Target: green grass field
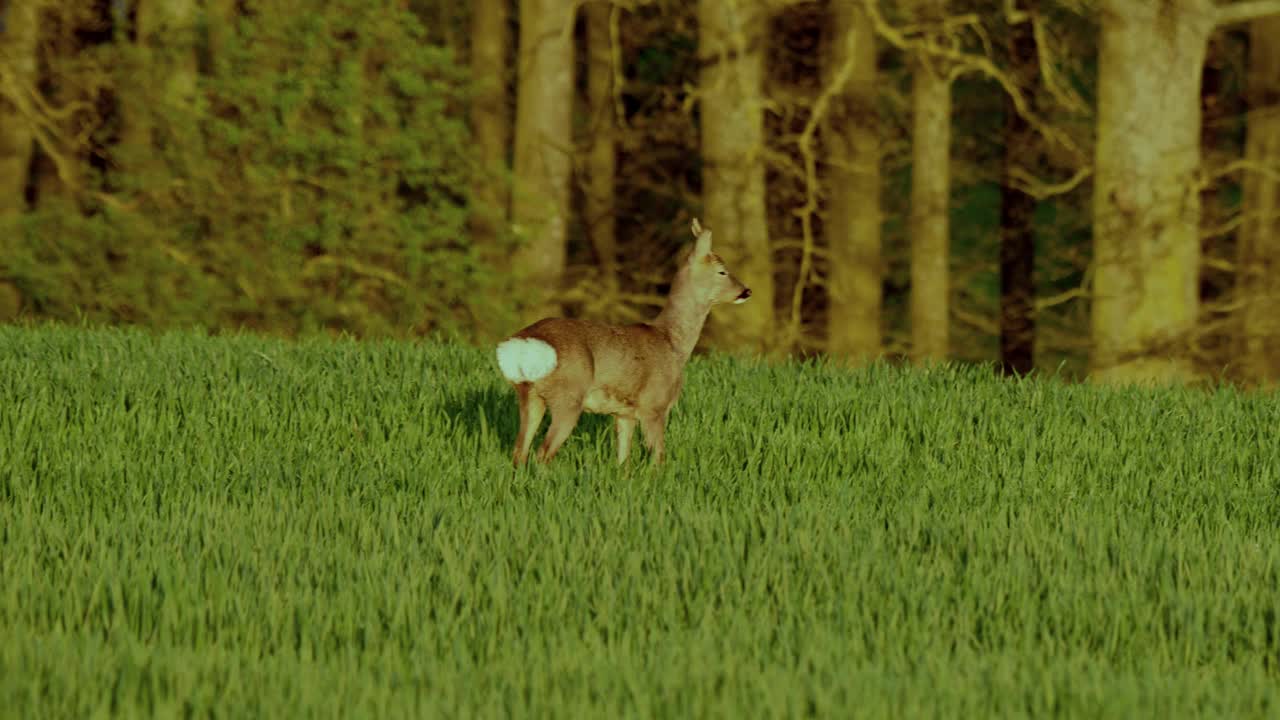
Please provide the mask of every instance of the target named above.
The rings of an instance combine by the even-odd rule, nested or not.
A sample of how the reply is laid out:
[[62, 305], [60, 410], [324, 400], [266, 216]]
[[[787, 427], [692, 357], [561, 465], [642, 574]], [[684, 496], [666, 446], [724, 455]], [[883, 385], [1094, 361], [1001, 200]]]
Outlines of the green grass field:
[[252, 717], [701, 717], [1276, 716], [1280, 709], [1280, 418], [1278, 397], [1228, 391], [1121, 391], [1047, 381], [1003, 381], [979, 369], [842, 371], [814, 365], [773, 367], [697, 357], [669, 426], [667, 466], [615, 468], [610, 423], [588, 415], [552, 466], [513, 472], [508, 462], [517, 409], [487, 350], [427, 344], [308, 341], [64, 329], [2, 329], [0, 349], [0, 716], [50, 718], [125, 715]]

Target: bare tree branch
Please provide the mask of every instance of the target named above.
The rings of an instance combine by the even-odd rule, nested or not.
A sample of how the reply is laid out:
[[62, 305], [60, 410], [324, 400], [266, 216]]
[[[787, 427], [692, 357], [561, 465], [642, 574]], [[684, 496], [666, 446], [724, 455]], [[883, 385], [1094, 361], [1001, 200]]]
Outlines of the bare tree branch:
[[787, 342], [794, 342], [802, 335], [801, 314], [803, 292], [811, 274], [815, 245], [812, 227], [812, 217], [818, 208], [818, 182], [813, 139], [828, 110], [833, 97], [846, 86], [853, 72], [856, 61], [854, 50], [855, 34], [851, 28], [841, 40], [845, 43], [844, 61], [823, 88], [815, 104], [797, 143], [804, 162], [805, 184], [805, 203], [794, 212], [801, 219], [802, 233], [801, 262], [792, 297]]
[[1046, 183], [1036, 178], [1021, 168], [1012, 168], [1009, 173], [1012, 179], [1016, 181], [1016, 187], [1021, 191], [1039, 200], [1043, 200], [1070, 192], [1080, 185], [1083, 181], [1092, 175], [1093, 169], [1091, 165], [1079, 169], [1073, 177], [1058, 183]]
[[1226, 164], [1219, 168], [1205, 174], [1200, 185], [1201, 188], [1207, 187], [1210, 181], [1219, 179], [1224, 176], [1239, 172], [1248, 173], [1255, 173], [1274, 181], [1280, 182], [1280, 167], [1275, 167], [1259, 163], [1255, 161], [1244, 159], [1238, 159]]
[[26, 84], [11, 71], [9, 62], [2, 62], [0, 66], [0, 98], [7, 98], [27, 121], [36, 141], [54, 164], [59, 179], [75, 193], [81, 190], [77, 165], [72, 157], [74, 150], [67, 149], [68, 144], [74, 146], [59, 130], [59, 121], [76, 113], [90, 111], [93, 107], [85, 101], [71, 101], [61, 108], [54, 108], [47, 104], [37, 89]]
[[1244, 23], [1271, 15], [1280, 14], [1280, 0], [1247, 0], [1240, 2], [1217, 6], [1215, 16], [1215, 23], [1220, 26], [1225, 25]]
[[[1068, 150], [1083, 163], [1087, 155], [1067, 134], [1053, 127], [1032, 111], [1025, 95], [1014, 80], [988, 57], [941, 45], [927, 35], [920, 39], [912, 39], [906, 29], [890, 24], [880, 11], [878, 0], [863, 0], [868, 14], [878, 34], [900, 50], [920, 52], [927, 56], [953, 63], [952, 77], [969, 72], [975, 72], [987, 76], [999, 84], [1010, 97], [1018, 113], [1047, 140]], [[1263, 1], [1280, 3], [1280, 0], [1258, 0]]]
[[1044, 19], [1038, 13], [1030, 16], [1040, 68], [1040, 73], [1047, 91], [1069, 112], [1084, 115], [1089, 111], [1088, 105], [1070, 85], [1069, 81], [1063, 79], [1054, 58], [1051, 40], [1054, 34], [1046, 28]]
[[1037, 299], [1034, 303], [1035, 312], [1040, 312], [1076, 299], [1088, 297], [1088, 293], [1086, 289], [1082, 287], [1076, 287], [1051, 296]]

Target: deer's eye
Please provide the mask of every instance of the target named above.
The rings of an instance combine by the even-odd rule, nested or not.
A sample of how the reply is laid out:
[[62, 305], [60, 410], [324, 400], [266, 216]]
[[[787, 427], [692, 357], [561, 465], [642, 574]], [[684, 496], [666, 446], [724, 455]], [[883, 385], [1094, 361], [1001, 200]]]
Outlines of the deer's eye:
[[722, 270], [717, 273], [720, 275], [727, 275], [727, 272], [723, 270]]

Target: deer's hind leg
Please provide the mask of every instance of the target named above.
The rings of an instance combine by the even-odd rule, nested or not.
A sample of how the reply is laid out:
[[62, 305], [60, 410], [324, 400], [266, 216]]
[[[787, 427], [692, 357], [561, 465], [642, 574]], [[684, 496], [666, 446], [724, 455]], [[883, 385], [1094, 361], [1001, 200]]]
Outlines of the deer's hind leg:
[[546, 405], [542, 398], [533, 391], [529, 382], [515, 385], [519, 401], [520, 419], [520, 428], [517, 435], [513, 456], [513, 464], [518, 467], [526, 462], [535, 436], [544, 416]]
[[550, 426], [538, 454], [538, 460], [545, 463], [553, 459], [556, 454], [573, 430], [577, 423], [583, 410], [583, 396], [579, 394], [553, 396], [549, 403], [549, 407], [552, 417]]
[[646, 445], [650, 452], [653, 464], [661, 464], [665, 458], [665, 426], [667, 418], [667, 411], [658, 411], [641, 415], [640, 420], [640, 425]]

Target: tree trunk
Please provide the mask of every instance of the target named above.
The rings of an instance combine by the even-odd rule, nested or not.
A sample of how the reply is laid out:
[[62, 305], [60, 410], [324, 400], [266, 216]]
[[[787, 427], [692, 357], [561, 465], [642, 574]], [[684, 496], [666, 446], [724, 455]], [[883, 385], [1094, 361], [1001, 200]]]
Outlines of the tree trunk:
[[615, 134], [616, 130], [613, 80], [612, 43], [610, 37], [610, 17], [613, 10], [612, 2], [598, 0], [585, 5], [587, 45], [587, 89], [590, 120], [590, 130], [585, 201], [587, 231], [597, 254], [605, 287], [612, 292], [617, 289], [617, 257], [614, 214], [616, 161]]
[[36, 41], [38, 34], [38, 9], [34, 0], [10, 0], [2, 9], [4, 29], [0, 36], [0, 62], [5, 66], [0, 72], [0, 216], [23, 213], [27, 206], [26, 195], [34, 143], [30, 121], [22, 116], [16, 104], [10, 98], [10, 94], [35, 92], [37, 84]]
[[877, 56], [874, 30], [861, 4], [842, 2], [833, 4], [832, 32], [826, 64], [829, 75], [838, 72], [853, 51], [853, 69], [848, 81], [830, 107], [825, 133], [830, 165], [828, 218], [826, 226], [829, 262], [827, 277], [828, 301], [828, 355], [857, 363], [873, 360], [881, 353], [881, 308], [882, 304], [880, 143], [876, 101]]
[[476, 87], [471, 107], [471, 124], [481, 169], [473, 189], [474, 208], [471, 223], [472, 234], [477, 245], [496, 258], [498, 254], [497, 240], [507, 220], [509, 196], [507, 190], [507, 160], [510, 126], [507, 98], [507, 51], [508, 45], [507, 0], [477, 0], [472, 5], [471, 46], [471, 74]]
[[166, 58], [168, 71], [165, 85], [166, 101], [173, 104], [190, 102], [194, 98], [197, 86], [198, 68], [195, 46], [195, 34], [199, 18], [200, 4], [197, 0], [145, 0], [141, 5], [148, 10], [145, 15], [139, 10], [139, 38], [173, 55]]
[[[124, 152], [121, 159], [125, 168], [134, 173], [151, 174], [160, 160], [156, 154], [153, 119], [157, 116], [172, 117], [166, 108], [175, 108], [191, 102], [196, 92], [198, 69], [195, 48], [195, 34], [199, 12], [196, 0], [138, 0], [135, 16], [136, 43], [147, 50], [148, 73], [163, 68], [164, 80], [158, 96], [147, 90], [133, 95], [134, 105], [124, 108], [120, 143]], [[175, 117], [173, 122], [182, 122]]]
[[[949, 354], [949, 218], [951, 111], [951, 91], [946, 69], [939, 61], [919, 54], [914, 60], [912, 110], [913, 119], [912, 152], [910, 299], [912, 358], [917, 362], [942, 361]], [[920, 21], [941, 20], [942, 2], [919, 2]]]
[[769, 348], [774, 316], [774, 287], [765, 198], [763, 93], [765, 8], [755, 0], [698, 0], [701, 140], [703, 168], [704, 225], [714, 233], [717, 252], [753, 292], [752, 300], [723, 313], [711, 314], [713, 334], [731, 348], [760, 352]]
[[1199, 199], [1195, 180], [1199, 163], [1201, 73], [1214, 15], [1209, 0], [1164, 0], [1158, 3], [1109, 0], [1103, 3], [1099, 69], [1095, 194], [1094, 200], [1093, 377], [1107, 383], [1176, 382], [1190, 378], [1189, 342], [1198, 314]]
[[207, 30], [209, 41], [209, 52], [215, 57], [221, 53], [235, 33], [239, 15], [238, 7], [238, 0], [207, 0], [206, 11]]
[[514, 270], [528, 280], [529, 302], [524, 311], [530, 319], [557, 311], [549, 295], [560, 288], [566, 264], [567, 223], [569, 219], [572, 140], [571, 113], [573, 102], [573, 32], [575, 3], [571, 0], [522, 0], [520, 7], [520, 33], [518, 90], [515, 136], [515, 190], [512, 203], [514, 224], [524, 243], [515, 254]]
[[[1017, 110], [1011, 98], [1005, 94], [1004, 179], [1001, 190], [1001, 234], [1000, 257], [1001, 295], [1000, 311], [1001, 357], [1003, 371], [1007, 374], [1028, 374], [1034, 366], [1035, 321], [1034, 316], [1034, 246], [1033, 217], [1036, 206], [1036, 198], [1015, 187], [1011, 173], [1030, 157], [1035, 140], [1028, 122]], [[1038, 72], [1038, 62], [1034, 36], [1030, 24], [1025, 22], [1011, 27], [1010, 54], [1015, 76], [1023, 89], [1033, 88]]]
[[1280, 380], [1280, 294], [1280, 142], [1280, 42], [1280, 16], [1254, 21], [1250, 29], [1250, 49], [1247, 84], [1249, 114], [1247, 120], [1246, 160], [1256, 169], [1249, 169], [1244, 179], [1244, 211], [1246, 215], [1240, 236], [1237, 284], [1241, 302], [1239, 355], [1246, 377], [1254, 382], [1270, 384]]

